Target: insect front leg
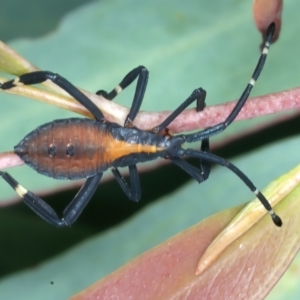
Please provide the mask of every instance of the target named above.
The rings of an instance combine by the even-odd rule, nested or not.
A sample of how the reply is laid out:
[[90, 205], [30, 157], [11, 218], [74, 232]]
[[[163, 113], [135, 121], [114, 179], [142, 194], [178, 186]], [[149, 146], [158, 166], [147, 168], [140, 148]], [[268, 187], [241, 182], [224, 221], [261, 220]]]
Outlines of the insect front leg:
[[[203, 88], [199, 88], [194, 90], [192, 94], [172, 113], [160, 124], [152, 129], [155, 133], [158, 133], [167, 127], [181, 112], [189, 106], [192, 102], [197, 101], [196, 109], [198, 112], [203, 111], [206, 106], [205, 100], [206, 98], [206, 92]], [[194, 170], [191, 165], [187, 163], [183, 163], [183, 160], [176, 158], [171, 158], [173, 162], [190, 174], [194, 178], [198, 181], [201, 182], [207, 179], [209, 176], [211, 168], [211, 162], [200, 159], [200, 170]], [[210, 139], [206, 138], [201, 141], [201, 151], [210, 152], [209, 141]]]
[[172, 162], [183, 170], [200, 183], [204, 182], [208, 177], [208, 175], [204, 174], [203, 173], [201, 168], [199, 169], [189, 163], [183, 159], [182, 159], [178, 157], [169, 157], [169, 158]]
[[[211, 162], [200, 158], [200, 171], [202, 175], [204, 180], [208, 179], [211, 169]], [[203, 111], [206, 105], [205, 101], [206, 95], [206, 91], [203, 96], [198, 98], [197, 100], [197, 104], [196, 108], [197, 112]], [[201, 141], [200, 151], [205, 152], [210, 152], [210, 149], [209, 138], [206, 138]]]
[[12, 176], [5, 172], [0, 171], [0, 175], [18, 194], [23, 200], [36, 214], [49, 223], [57, 227], [62, 227], [69, 226], [77, 220], [82, 211], [88, 203], [95, 191], [99, 183], [102, 176], [102, 173], [90, 178], [88, 178], [82, 187], [77, 194], [66, 208], [63, 213], [63, 218], [59, 218], [55, 211], [52, 208], [52, 207], [39, 197], [33, 193], [27, 190], [18, 183]]
[[197, 105], [196, 107], [197, 111], [200, 111], [204, 109], [206, 105], [205, 102], [206, 95], [206, 91], [201, 88], [197, 88], [199, 89], [195, 89], [189, 97], [176, 109], [160, 124], [151, 129], [154, 133], [158, 133], [167, 128], [171, 122], [173, 122], [176, 117], [186, 109], [189, 105], [195, 101], [197, 101]]

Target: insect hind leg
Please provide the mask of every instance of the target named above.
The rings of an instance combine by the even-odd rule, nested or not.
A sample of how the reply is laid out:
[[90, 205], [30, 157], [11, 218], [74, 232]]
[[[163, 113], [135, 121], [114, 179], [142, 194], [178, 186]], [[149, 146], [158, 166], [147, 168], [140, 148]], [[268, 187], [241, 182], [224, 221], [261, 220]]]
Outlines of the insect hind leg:
[[4, 90], [13, 88], [13, 87], [21, 85], [31, 85], [41, 83], [47, 80], [51, 80], [54, 83], [60, 87], [73, 97], [80, 103], [90, 111], [96, 120], [103, 120], [104, 116], [98, 107], [85, 95], [77, 88], [67, 80], [63, 77], [57, 74], [47, 71], [37, 71], [33, 72], [24, 74], [13, 80], [8, 81], [0, 84], [0, 88]]
[[79, 216], [84, 208], [88, 203], [95, 191], [97, 187], [102, 176], [102, 173], [90, 178], [88, 178], [80, 190], [63, 212], [63, 218], [59, 218], [56, 213], [49, 204], [48, 204], [42, 199], [33, 193], [27, 190], [18, 183], [12, 176], [5, 172], [0, 171], [0, 175], [17, 193], [23, 200], [23, 202], [29, 206], [36, 214], [49, 223], [57, 227], [62, 227], [69, 226], [76, 221]]

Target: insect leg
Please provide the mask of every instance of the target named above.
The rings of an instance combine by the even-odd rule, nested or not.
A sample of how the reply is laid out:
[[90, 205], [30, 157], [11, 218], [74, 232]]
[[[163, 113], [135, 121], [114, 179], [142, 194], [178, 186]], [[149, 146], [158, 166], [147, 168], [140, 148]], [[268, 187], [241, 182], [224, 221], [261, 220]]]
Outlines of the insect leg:
[[89, 178], [88, 177], [84, 184], [78, 192], [73, 199], [65, 209], [63, 213], [64, 217], [64, 222], [68, 225], [69, 225], [75, 222], [82, 212], [83, 210], [89, 202], [96, 190], [102, 177], [103, 173], [101, 173]]
[[160, 124], [154, 127], [152, 130], [154, 133], [158, 133], [166, 128], [181, 112], [189, 106], [192, 102], [197, 101], [197, 111], [202, 110], [204, 109], [205, 105], [206, 92], [203, 88], [199, 88], [195, 90], [194, 90], [192, 94], [175, 110]]
[[[192, 102], [197, 100], [197, 106], [196, 108], [198, 112], [204, 110], [204, 109], [206, 105], [205, 101], [206, 95], [206, 91], [201, 88], [194, 90], [192, 94], [178, 107], [175, 111], [160, 124], [152, 129], [155, 133], [157, 133], [166, 128], [184, 109], [189, 106]], [[200, 173], [203, 175], [200, 175], [204, 178], [200, 181], [203, 181], [207, 179], [209, 175], [211, 167], [211, 162], [200, 159]], [[203, 151], [210, 152], [209, 143], [209, 139], [207, 138], [201, 141], [201, 151]], [[189, 169], [191, 165], [189, 163], [185, 170]], [[190, 174], [193, 177], [200, 182], [197, 178]], [[172, 159], [175, 164], [178, 164], [173, 159]], [[199, 173], [199, 171], [197, 168], [198, 172], [196, 173]]]
[[[192, 102], [197, 100], [197, 104], [196, 109], [198, 112], [203, 111], [206, 105], [205, 101], [206, 95], [206, 91], [201, 88], [194, 90], [192, 94], [173, 112], [170, 116], [159, 125], [151, 129], [156, 133], [157, 133], [166, 128], [184, 109], [189, 106]], [[199, 180], [191, 174], [190, 175], [200, 182], [201, 182], [207, 179], [210, 173], [211, 165], [209, 161], [202, 160], [200, 159], [200, 173], [203, 180]], [[209, 140], [208, 138], [201, 141], [201, 151], [210, 152], [209, 144]], [[188, 172], [187, 170], [190, 169], [191, 165], [187, 163], [184, 169]], [[198, 174], [199, 173], [199, 169], [196, 169]], [[178, 163], [172, 159], [175, 164]]]
[[0, 83], [0, 88], [6, 90], [4, 89], [9, 89], [19, 85], [31, 85], [41, 83], [48, 79], [60, 87], [68, 93], [73, 97], [80, 103], [90, 111], [96, 120], [103, 120], [104, 116], [98, 107], [86, 96], [77, 88], [67, 80], [61, 76], [57, 74], [47, 71], [38, 71], [24, 74], [19, 77], [1, 84]]
[[[211, 162], [207, 160], [201, 159], [200, 157], [200, 171], [203, 176], [204, 180], [208, 179], [211, 169]], [[210, 152], [209, 140], [208, 138], [201, 141], [201, 152], [211, 153]]]
[[205, 175], [202, 170], [195, 167], [184, 160], [178, 157], [170, 157], [170, 160], [175, 164], [182, 169], [192, 177], [200, 183], [204, 182], [207, 178], [209, 176], [205, 176]]
[[147, 69], [143, 66], [139, 66], [128, 73], [122, 80], [110, 93], [106, 93], [105, 91], [101, 90], [95, 94], [101, 95], [110, 100], [114, 99], [119, 93], [127, 87], [137, 78], [138, 79], [134, 96], [131, 108], [129, 113], [125, 120], [124, 127], [131, 127], [134, 120], [139, 110], [142, 103], [145, 91], [147, 86], [149, 73]]
[[137, 202], [140, 200], [141, 196], [141, 190], [139, 177], [136, 165], [129, 165], [130, 186], [130, 188], [124, 178], [122, 176], [117, 168], [112, 168], [111, 170], [116, 179], [124, 192], [130, 200]]
[[102, 173], [90, 178], [88, 178], [80, 190], [71, 202], [64, 211], [64, 218], [59, 218], [55, 211], [43, 200], [39, 197], [33, 193], [27, 190], [23, 187], [11, 176], [8, 173], [0, 171], [0, 175], [19, 195], [23, 199], [24, 203], [28, 205], [36, 214], [49, 223], [57, 227], [63, 227], [68, 226], [75, 222], [78, 217], [84, 208], [87, 204], [94, 193], [97, 187], [102, 176]]
[[[202, 175], [204, 180], [208, 179], [211, 169], [211, 164], [209, 161], [203, 160], [200, 157], [200, 172]], [[206, 94], [206, 92], [202, 98], [200, 96], [197, 100], [197, 108], [196, 106], [197, 112], [202, 111], [203, 111], [206, 105], [205, 100]], [[201, 140], [201, 144], [200, 151], [205, 152], [210, 152], [209, 138], [208, 138]]]

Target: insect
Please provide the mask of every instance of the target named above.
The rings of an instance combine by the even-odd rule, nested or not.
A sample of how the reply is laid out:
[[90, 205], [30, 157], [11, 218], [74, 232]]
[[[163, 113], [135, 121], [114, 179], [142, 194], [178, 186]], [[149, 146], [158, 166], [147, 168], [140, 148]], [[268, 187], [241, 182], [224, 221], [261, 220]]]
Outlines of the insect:
[[[59, 75], [48, 71], [38, 71], [24, 74], [13, 80], [0, 84], [0, 88], [4, 90], [20, 85], [29, 85], [41, 83], [48, 79], [63, 89], [91, 112], [95, 119], [73, 118], [57, 120], [40, 126], [24, 137], [18, 145], [14, 147], [14, 152], [28, 165], [39, 173], [53, 178], [74, 180], [86, 177], [85, 183], [63, 212], [63, 218], [59, 218], [55, 211], [43, 200], [23, 187], [11, 176], [6, 172], [0, 171], [2, 177], [20, 196], [23, 200], [36, 214], [49, 223], [58, 227], [68, 226], [74, 223], [90, 200], [100, 182], [103, 172], [110, 168], [117, 181], [130, 200], [139, 201], [141, 194], [138, 172], [136, 164], [160, 158], [168, 159], [183, 170], [200, 183], [208, 179], [212, 162], [227, 168], [237, 175], [261, 202], [268, 212], [277, 226], [282, 224], [280, 217], [276, 215], [268, 201], [243, 172], [226, 160], [211, 153], [209, 146], [209, 138], [225, 130], [233, 121], [245, 103], [264, 65], [270, 44], [274, 34], [275, 26], [273, 22], [269, 27], [266, 36], [264, 47], [252, 77], [234, 108], [225, 121], [214, 126], [191, 134], [181, 134], [172, 136], [168, 134], [158, 135], [188, 106], [196, 100], [198, 110], [204, 109], [206, 93], [202, 88], [195, 89], [187, 99], [160, 124], [148, 131], [141, 130], [135, 127], [133, 123], [142, 103], [148, 80], [148, 70], [142, 66], [137, 67], [127, 74], [116, 88], [109, 93], [102, 91], [97, 92], [111, 100], [137, 78], [137, 83], [132, 105], [123, 126], [107, 121], [98, 107], [87, 97], [68, 81]], [[182, 144], [201, 141], [201, 150], [186, 149], [182, 148]], [[200, 168], [195, 167], [184, 160], [185, 157], [194, 157], [200, 159]], [[127, 183], [118, 170], [119, 167], [128, 167], [130, 184]]]

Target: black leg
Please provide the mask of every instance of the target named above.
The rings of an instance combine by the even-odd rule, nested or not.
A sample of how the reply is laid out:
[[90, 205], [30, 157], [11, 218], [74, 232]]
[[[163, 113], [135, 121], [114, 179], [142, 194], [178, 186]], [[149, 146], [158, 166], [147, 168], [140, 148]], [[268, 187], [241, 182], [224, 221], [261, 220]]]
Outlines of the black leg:
[[[203, 176], [203, 179], [206, 180], [208, 179], [211, 169], [211, 163], [208, 161], [207, 161], [200, 159], [200, 172]], [[206, 105], [205, 101], [206, 93], [206, 91], [204, 95], [201, 99], [201, 97], [198, 98], [197, 103], [197, 108], [196, 106], [197, 112], [203, 111]], [[200, 150], [203, 152], [210, 152], [209, 138], [208, 140], [208, 138], [201, 141], [201, 145]]]
[[[101, 95], [110, 100], [112, 100], [123, 90], [127, 87], [137, 78], [138, 79], [132, 105], [130, 109], [129, 113], [124, 122], [124, 127], [131, 127], [134, 120], [139, 110], [142, 103], [145, 91], [147, 86], [149, 73], [147, 69], [143, 66], [139, 66], [128, 73], [116, 87], [109, 93], [102, 90], [99, 91], [95, 94]], [[122, 176], [117, 168], [111, 168], [113, 174], [124, 192], [130, 200], [137, 202], [140, 200], [141, 195], [141, 191], [139, 177], [136, 165], [129, 165], [130, 184], [130, 188]]]
[[69, 225], [75, 222], [82, 212], [83, 210], [89, 202], [91, 198], [94, 194], [99, 184], [102, 177], [103, 173], [101, 173], [89, 178], [88, 177], [84, 184], [78, 192], [73, 199], [65, 209], [63, 213], [64, 217], [64, 222]]
[[[211, 167], [211, 162], [207, 160], [200, 158], [200, 167], [199, 169], [190, 164], [184, 160], [178, 157], [170, 157], [170, 160], [175, 164], [186, 172], [192, 177], [200, 183], [201, 183], [208, 179], [210, 173]], [[201, 152], [210, 152], [209, 145], [209, 141], [210, 140], [206, 139], [202, 141], [201, 146]]]
[[[257, 189], [249, 178], [240, 170], [235, 166], [228, 161], [211, 153], [198, 151], [197, 150], [189, 149], [185, 149], [187, 150], [182, 150], [181, 154], [184, 156], [192, 157], [196, 157], [210, 162], [218, 164], [227, 168], [237, 175], [245, 184], [255, 195], [257, 197], [268, 212], [272, 218], [273, 222], [278, 226], [282, 226], [282, 222], [279, 216], [276, 215], [268, 201], [261, 192]], [[189, 173], [189, 170], [186, 171]]]
[[90, 111], [96, 120], [103, 120], [104, 116], [97, 106], [86, 96], [67, 80], [61, 76], [57, 74], [47, 71], [39, 71], [35, 72], [29, 73], [24, 74], [17, 78], [13, 80], [8, 81], [2, 84], [0, 84], [0, 88], [4, 90], [12, 88], [19, 85], [31, 85], [41, 83], [49, 79], [68, 93], [73, 97], [80, 103]]
[[206, 92], [203, 88], [199, 88], [195, 90], [194, 90], [192, 94], [175, 110], [160, 124], [159, 125], [154, 127], [151, 131], [155, 132], [153, 133], [158, 133], [164, 129], [185, 109], [189, 106], [192, 102], [197, 101], [197, 111], [202, 110], [204, 109], [205, 105]]
[[111, 169], [113, 174], [124, 192], [130, 200], [137, 202], [140, 200], [141, 196], [141, 191], [139, 177], [136, 165], [129, 165], [130, 186], [130, 188], [124, 178], [122, 176], [117, 168], [113, 168]]
[[194, 142], [199, 140], [203, 140], [203, 138], [209, 137], [225, 130], [229, 124], [231, 124], [238, 114], [244, 105], [247, 100], [252, 89], [255, 83], [258, 78], [265, 63], [271, 41], [274, 34], [275, 26], [273, 22], [269, 27], [267, 31], [266, 39], [263, 50], [256, 67], [253, 73], [252, 77], [234, 108], [225, 121], [214, 126], [206, 129], [197, 133], [185, 135], [186, 141], [189, 142]]
[[[211, 167], [211, 162], [206, 160], [204, 160], [200, 158], [200, 170], [203, 175], [204, 180], [208, 179], [209, 175], [210, 175]], [[201, 152], [211, 153], [210, 152], [209, 140], [208, 138], [201, 141]]]
[[[197, 106], [196, 108], [198, 112], [204, 110], [206, 105], [205, 101], [206, 95], [206, 91], [201, 88], [194, 90], [192, 94], [170, 115], [159, 125], [152, 129], [153, 132], [157, 133], [166, 128], [185, 108], [189, 106], [192, 102], [197, 100]], [[200, 171], [197, 169], [193, 170], [191, 165], [178, 158], [171, 158], [172, 161], [180, 167], [184, 169], [194, 178], [198, 181], [201, 182], [205, 180], [209, 177], [211, 166], [210, 162], [206, 161], [200, 159]], [[201, 151], [210, 152], [209, 143], [209, 138], [202, 140], [201, 145]], [[182, 167], [183, 164], [186, 167]], [[189, 169], [190, 173], [187, 171]]]
[[84, 208], [88, 203], [95, 191], [99, 183], [102, 176], [102, 173], [90, 178], [88, 178], [82, 187], [77, 194], [66, 208], [63, 213], [63, 218], [59, 218], [55, 211], [43, 200], [33, 193], [27, 190], [23, 187], [11, 176], [8, 173], [0, 171], [0, 175], [15, 190], [23, 200], [36, 214], [49, 223], [57, 227], [63, 227], [68, 226], [75, 222], [81, 213]]
[[134, 120], [139, 110], [143, 100], [145, 91], [147, 86], [149, 73], [147, 69], [143, 66], [139, 66], [128, 73], [123, 79], [110, 93], [106, 93], [105, 91], [101, 90], [95, 94], [101, 95], [110, 100], [114, 99], [119, 93], [127, 87], [137, 78], [138, 78], [137, 84], [131, 108], [129, 113], [125, 120], [124, 127], [131, 127]]
[[[152, 129], [153, 132], [158, 133], [169, 125], [181, 112], [193, 102], [197, 100], [197, 104], [196, 109], [198, 112], [204, 110], [206, 105], [205, 101], [206, 95], [206, 91], [201, 88], [194, 90], [192, 94], [173, 112], [159, 125]], [[208, 178], [211, 169], [210, 162], [206, 161], [200, 159], [200, 170], [194, 167], [180, 158], [173, 158], [172, 156], [171, 160], [177, 165], [183, 169], [199, 182], [202, 182]], [[202, 140], [201, 145], [201, 151], [210, 152], [209, 143], [208, 137], [207, 139]]]
[[178, 157], [170, 157], [170, 160], [175, 164], [186, 172], [192, 177], [200, 183], [204, 182], [207, 178], [209, 176], [207, 176], [204, 174], [203, 174], [202, 170], [195, 167], [184, 160]]

